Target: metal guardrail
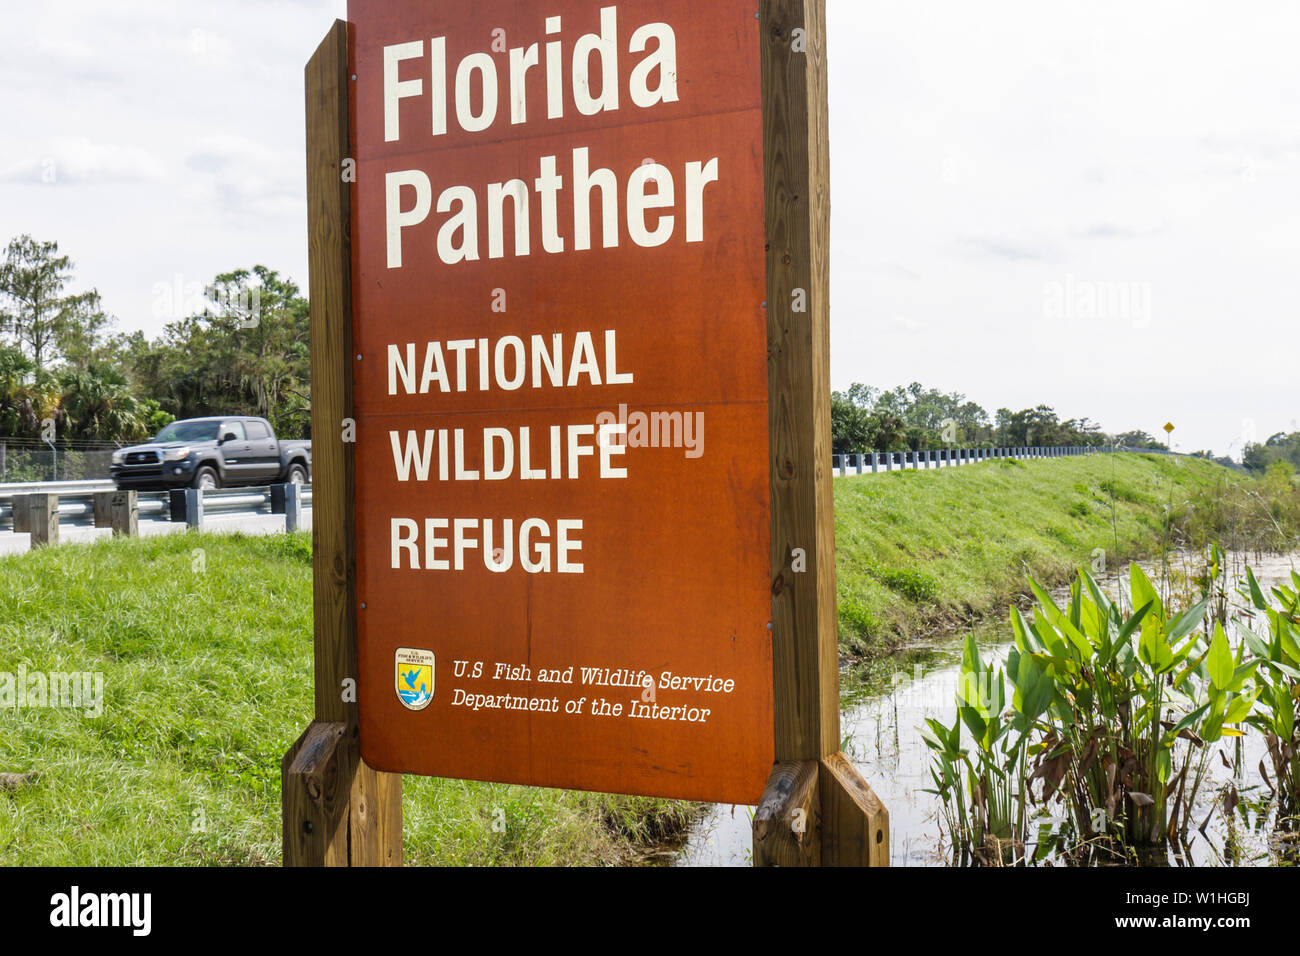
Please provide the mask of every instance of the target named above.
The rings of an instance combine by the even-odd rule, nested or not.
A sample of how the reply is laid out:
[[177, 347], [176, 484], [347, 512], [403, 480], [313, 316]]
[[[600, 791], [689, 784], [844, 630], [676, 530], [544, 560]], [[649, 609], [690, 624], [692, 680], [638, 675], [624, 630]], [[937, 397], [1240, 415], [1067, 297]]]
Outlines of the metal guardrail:
[[[0, 530], [13, 531], [13, 498], [17, 495], [45, 494], [58, 496], [58, 522], [76, 525], [93, 523], [95, 495], [116, 490], [112, 481], [53, 482], [12, 485], [0, 485]], [[273, 513], [273, 485], [203, 490], [198, 491], [204, 513]], [[139, 516], [157, 519], [185, 521], [183, 511], [178, 519], [173, 512], [169, 491], [142, 491], [137, 493]], [[300, 503], [305, 508], [310, 506], [312, 499], [311, 484], [301, 486]]]
[[1106, 445], [1102, 446], [1071, 446], [964, 448], [916, 451], [872, 452], [832, 455], [833, 473], [841, 477], [904, 470], [921, 470], [933, 468], [953, 467], [985, 461], [1000, 460], [1009, 458], [1014, 460], [1058, 458], [1092, 454], [1119, 453], [1137, 453], [1172, 454], [1169, 450]]
[[5, 499], [14, 494], [44, 493], [66, 495], [86, 494], [98, 491], [110, 491], [116, 488], [112, 480], [94, 480], [53, 482], [9, 483], [0, 484], [0, 499]]
[[[205, 512], [232, 511], [248, 510], [259, 511], [265, 506], [269, 510], [272, 506], [273, 486], [260, 486], [258, 487], [209, 490], [201, 492]], [[304, 505], [312, 500], [311, 484], [303, 484], [301, 488], [301, 500]]]

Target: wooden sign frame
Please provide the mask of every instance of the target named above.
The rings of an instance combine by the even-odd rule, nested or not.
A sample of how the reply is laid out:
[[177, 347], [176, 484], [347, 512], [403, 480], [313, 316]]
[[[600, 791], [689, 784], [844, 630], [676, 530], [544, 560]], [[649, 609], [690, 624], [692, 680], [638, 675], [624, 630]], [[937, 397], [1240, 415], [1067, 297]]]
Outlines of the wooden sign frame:
[[[840, 749], [839, 686], [830, 408], [829, 325], [830, 188], [825, 0], [761, 0], [768, 323], [772, 601], [776, 763], [754, 818], [753, 858], [756, 865], [889, 865], [889, 814]], [[795, 551], [806, 555], [806, 570], [794, 570]], [[801, 289], [806, 311], [794, 308]]]
[[355, 535], [351, 508], [353, 485], [353, 444], [344, 440], [344, 429], [352, 417], [351, 224], [349, 185], [342, 174], [349, 154], [349, 98], [348, 31], [346, 22], [337, 20], [305, 68], [313, 453], [313, 576], [315, 719], [282, 760], [283, 865], [352, 866], [400, 865], [402, 860], [401, 775], [381, 774], [366, 766], [360, 756], [355, 687], [356, 663]]
[[[839, 688], [830, 430], [829, 325], [829, 164], [825, 0], [759, 0], [763, 102], [769, 392], [772, 607], [776, 762], [754, 819], [755, 865], [889, 865], [889, 814], [840, 749]], [[348, 26], [337, 20], [306, 67], [307, 166], [314, 458], [314, 611], [315, 719], [281, 761], [284, 865], [401, 865], [402, 858], [401, 776], [373, 771], [360, 757], [356, 702], [356, 590], [352, 444], [343, 439], [352, 414], [352, 318], [349, 184], [342, 175], [349, 152]]]

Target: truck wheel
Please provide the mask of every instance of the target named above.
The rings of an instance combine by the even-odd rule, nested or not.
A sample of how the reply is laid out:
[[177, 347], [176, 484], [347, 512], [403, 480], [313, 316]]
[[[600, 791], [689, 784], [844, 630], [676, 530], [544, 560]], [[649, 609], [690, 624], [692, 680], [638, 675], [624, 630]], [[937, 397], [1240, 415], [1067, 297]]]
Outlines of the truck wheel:
[[287, 475], [287, 483], [297, 485], [304, 485], [307, 481], [307, 474], [304, 468], [299, 464], [294, 464], [290, 466]]
[[196, 472], [192, 481], [192, 487], [199, 489], [219, 489], [221, 485], [219, 477], [215, 470], [208, 466], [202, 466]]

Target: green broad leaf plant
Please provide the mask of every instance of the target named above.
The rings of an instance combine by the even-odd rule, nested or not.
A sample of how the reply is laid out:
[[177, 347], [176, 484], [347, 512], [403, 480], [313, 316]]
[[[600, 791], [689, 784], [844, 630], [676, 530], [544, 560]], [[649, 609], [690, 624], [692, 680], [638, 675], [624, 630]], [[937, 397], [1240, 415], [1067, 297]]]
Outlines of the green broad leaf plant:
[[[1177, 841], [1191, 823], [1191, 811], [1206, 780], [1214, 743], [1256, 730], [1264, 735], [1273, 772], [1260, 768], [1275, 791], [1293, 803], [1297, 798], [1297, 708], [1300, 704], [1300, 576], [1292, 575], [1295, 588], [1274, 588], [1277, 607], [1267, 600], [1250, 571], [1243, 591], [1266, 633], [1235, 622], [1242, 639], [1235, 641], [1210, 611], [1223, 564], [1212, 555], [1205, 597], [1180, 613], [1169, 608], [1138, 563], [1130, 564], [1127, 596], [1114, 601], [1086, 570], [1080, 569], [1063, 607], [1037, 581], [1029, 581], [1036, 603], [1030, 612], [1010, 611], [1014, 642], [1003, 669], [983, 663], [973, 635], [965, 643], [953, 724], [929, 718], [921, 733], [932, 753], [931, 775], [955, 849], [993, 866], [1024, 862], [1030, 827], [1042, 818], [1062, 820], [1076, 850], [1102, 847], [1126, 859], [1132, 850]], [[1036, 860], [1050, 853], [1049, 824], [1040, 823]]]

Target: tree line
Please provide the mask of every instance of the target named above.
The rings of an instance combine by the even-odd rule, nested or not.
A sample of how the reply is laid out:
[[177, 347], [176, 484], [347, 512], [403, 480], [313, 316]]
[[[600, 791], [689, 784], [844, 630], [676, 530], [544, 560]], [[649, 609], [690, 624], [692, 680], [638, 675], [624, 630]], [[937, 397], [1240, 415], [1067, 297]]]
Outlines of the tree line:
[[947, 393], [915, 383], [886, 390], [858, 383], [844, 392], [832, 392], [831, 411], [833, 453], [842, 454], [865, 452], [918, 451], [955, 447], [1058, 446], [1099, 446], [1111, 444], [1150, 449], [1164, 449], [1168, 447], [1143, 431], [1136, 430], [1113, 434], [1104, 433], [1098, 424], [1086, 418], [1061, 420], [1055, 410], [1046, 404], [1018, 411], [1000, 407], [991, 418], [985, 409], [958, 392]]
[[[119, 333], [95, 290], [74, 293], [74, 262], [55, 243], [21, 235], [9, 242], [0, 261], [0, 436], [38, 441], [52, 437], [60, 443], [130, 443], [152, 436], [173, 419], [222, 414], [266, 417], [282, 437], [310, 437], [310, 357], [308, 301], [293, 281], [262, 265], [222, 273], [195, 291], [164, 282], [154, 288], [156, 313], [173, 317], [156, 339], [138, 331]], [[1000, 407], [993, 415], [960, 393], [947, 393], [915, 383], [886, 390], [859, 383], [831, 397], [832, 442], [834, 453], [936, 450], [941, 448], [1112, 444], [1162, 450], [1167, 446], [1140, 429], [1110, 435], [1088, 418], [1062, 420], [1047, 404], [1016, 411]], [[1300, 432], [1281, 433], [1245, 448], [1245, 467], [1261, 472], [1280, 460], [1300, 469]]]
[[1288, 466], [1293, 473], [1300, 470], [1300, 431], [1275, 434], [1262, 443], [1249, 443], [1244, 447], [1243, 464], [1249, 471], [1264, 472], [1280, 464]]
[[0, 436], [34, 440], [49, 439], [51, 427], [58, 442], [134, 442], [152, 436], [173, 419], [213, 415], [249, 415], [267, 418], [286, 438], [310, 435], [310, 371], [308, 302], [294, 282], [263, 266], [223, 273], [188, 297], [186, 291], [161, 282], [154, 290], [156, 314], [174, 317], [155, 340], [138, 331], [119, 333], [96, 291], [72, 293], [74, 264], [55, 243], [22, 235], [10, 241], [0, 262]]

